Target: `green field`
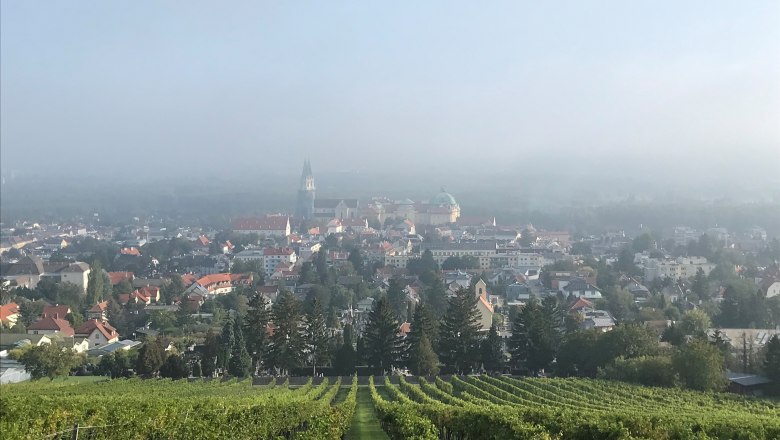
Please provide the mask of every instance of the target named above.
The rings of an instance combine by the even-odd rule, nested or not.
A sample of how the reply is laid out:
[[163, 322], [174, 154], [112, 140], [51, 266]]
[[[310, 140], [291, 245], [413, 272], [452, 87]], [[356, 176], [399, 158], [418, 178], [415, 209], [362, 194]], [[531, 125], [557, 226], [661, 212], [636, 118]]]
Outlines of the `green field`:
[[349, 378], [326, 380], [293, 388], [284, 383], [253, 387], [249, 381], [225, 381], [115, 380], [99, 382], [44, 381], [0, 386], [0, 433], [3, 439], [71, 438], [73, 424], [80, 424], [79, 438], [102, 439], [383, 439], [701, 439], [780, 439], [780, 402], [742, 397], [737, 395], [642, 387], [613, 382], [580, 379], [498, 378], [481, 376], [444, 378], [412, 384], [401, 378], [379, 378], [366, 387]]

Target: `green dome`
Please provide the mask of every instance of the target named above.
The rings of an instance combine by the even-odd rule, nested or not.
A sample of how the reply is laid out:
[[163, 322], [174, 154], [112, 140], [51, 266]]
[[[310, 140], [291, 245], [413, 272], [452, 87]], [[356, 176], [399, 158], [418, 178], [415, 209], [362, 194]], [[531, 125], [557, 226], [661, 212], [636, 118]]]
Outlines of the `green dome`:
[[439, 205], [457, 205], [457, 202], [454, 197], [450, 194], [446, 192], [442, 191], [432, 200], [432, 204]]

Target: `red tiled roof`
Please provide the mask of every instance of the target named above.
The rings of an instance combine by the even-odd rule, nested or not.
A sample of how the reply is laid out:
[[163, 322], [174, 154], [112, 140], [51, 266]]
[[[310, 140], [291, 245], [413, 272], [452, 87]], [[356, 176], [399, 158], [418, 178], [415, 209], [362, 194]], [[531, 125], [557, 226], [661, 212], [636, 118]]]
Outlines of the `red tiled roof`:
[[28, 330], [51, 331], [61, 332], [69, 336], [74, 336], [74, 331], [70, 324], [67, 320], [58, 317], [56, 318], [52, 315], [46, 315], [34, 323], [27, 327]]
[[246, 218], [233, 220], [233, 230], [286, 230], [289, 223], [289, 217], [285, 216], [267, 216], [263, 218]]
[[200, 235], [197, 240], [196, 238], [195, 244], [204, 247], [208, 247], [210, 243], [210, 240], [204, 235]]
[[494, 312], [492, 304], [489, 303], [483, 296], [479, 296], [479, 301], [492, 313]]
[[584, 298], [580, 297], [570, 308], [570, 310], [576, 310], [578, 311], [587, 308], [594, 308], [593, 303]]
[[116, 330], [110, 325], [108, 323], [104, 323], [96, 319], [92, 319], [85, 322], [75, 330], [75, 334], [79, 336], [87, 337], [92, 334], [94, 330], [98, 330], [107, 340], [118, 338], [118, 334]]
[[400, 324], [399, 329], [399, 333], [403, 334], [407, 334], [410, 333], [411, 329], [411, 324], [408, 322], [404, 322]]
[[124, 272], [108, 272], [109, 277], [111, 281], [112, 285], [118, 285], [121, 281], [126, 280], [132, 282], [134, 276], [133, 272], [126, 271]]
[[55, 316], [59, 318], [65, 318], [71, 311], [69, 305], [56, 305], [52, 306], [44, 306], [41, 316]]
[[183, 274], [185, 275], [181, 275], [181, 277], [182, 281], [185, 286], [188, 286], [195, 282], [198, 279], [192, 274]]
[[129, 247], [131, 248], [123, 248], [120, 250], [120, 254], [124, 255], [141, 256], [140, 250], [134, 247]]
[[106, 301], [102, 301], [104, 302], [100, 302], [93, 306], [87, 311], [97, 313], [105, 311], [107, 308], [108, 302]]
[[8, 322], [8, 318], [13, 315], [18, 315], [18, 305], [14, 302], [3, 305], [0, 305], [0, 322]]
[[200, 285], [210, 291], [218, 286], [218, 284], [227, 283], [234, 285], [237, 283], [242, 283], [247, 284], [251, 283], [253, 278], [251, 273], [242, 274], [244, 273], [235, 274], [229, 273], [218, 273], [216, 274], [212, 274], [202, 277], [196, 281]]

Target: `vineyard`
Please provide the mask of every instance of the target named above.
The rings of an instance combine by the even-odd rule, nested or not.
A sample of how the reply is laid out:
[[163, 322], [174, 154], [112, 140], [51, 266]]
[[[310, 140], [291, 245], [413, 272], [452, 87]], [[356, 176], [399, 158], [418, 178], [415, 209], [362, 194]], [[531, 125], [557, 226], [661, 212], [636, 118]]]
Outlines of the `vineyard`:
[[0, 396], [0, 432], [3, 438], [70, 438], [74, 422], [84, 428], [79, 438], [96, 439], [327, 439], [360, 438], [349, 430], [358, 401], [363, 415], [368, 409], [391, 439], [622, 439], [639, 438], [662, 439], [780, 439], [780, 402], [718, 393], [701, 393], [671, 389], [650, 388], [595, 380], [470, 376], [446, 378], [360, 378], [334, 378], [293, 387], [286, 382], [252, 387], [250, 381], [224, 381], [117, 380], [75, 385], [40, 382], [2, 386]]
[[296, 439], [340, 439], [349, 427], [355, 407], [356, 381], [350, 386], [341, 387], [341, 379], [331, 383], [327, 379], [315, 387], [310, 380], [305, 386], [291, 388], [285, 383], [258, 387], [251, 385], [251, 381], [186, 381], [122, 379], [90, 384], [56, 386], [42, 382], [3, 386], [0, 393], [0, 435], [4, 439], [70, 439], [74, 422], [82, 426], [79, 438], [90, 439], [253, 439], [281, 438]]

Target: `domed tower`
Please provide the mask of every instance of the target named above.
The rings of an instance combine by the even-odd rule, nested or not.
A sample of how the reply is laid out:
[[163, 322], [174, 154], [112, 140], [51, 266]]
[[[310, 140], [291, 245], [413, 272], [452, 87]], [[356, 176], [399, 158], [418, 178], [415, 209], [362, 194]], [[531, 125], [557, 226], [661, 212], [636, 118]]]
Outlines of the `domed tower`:
[[[446, 213], [446, 219], [445, 223], [455, 223], [460, 216], [460, 207], [457, 201], [452, 195], [441, 188], [440, 193], [435, 196], [431, 201], [431, 205], [443, 209]], [[437, 224], [438, 222], [431, 221], [431, 223]]]
[[314, 179], [309, 160], [305, 159], [302, 174], [301, 176], [296, 209], [296, 217], [300, 219], [311, 219], [313, 216], [313, 212], [316, 189], [314, 183]]

